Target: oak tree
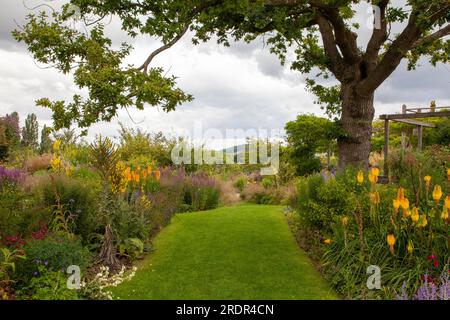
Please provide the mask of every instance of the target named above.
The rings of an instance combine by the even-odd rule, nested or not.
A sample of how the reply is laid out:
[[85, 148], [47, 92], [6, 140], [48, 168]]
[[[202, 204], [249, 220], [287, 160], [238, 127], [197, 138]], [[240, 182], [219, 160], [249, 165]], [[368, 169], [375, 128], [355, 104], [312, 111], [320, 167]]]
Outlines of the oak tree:
[[[37, 104], [52, 108], [56, 128], [69, 126], [74, 122], [83, 128], [99, 120], [110, 120], [120, 108], [136, 107], [142, 109], [144, 104], [159, 105], [168, 111], [193, 98], [176, 87], [175, 78], [165, 76], [163, 70], [150, 66], [155, 56], [174, 45], [189, 31], [194, 44], [215, 39], [221, 44], [229, 45], [230, 41], [252, 41], [264, 35], [271, 52], [279, 56], [281, 63], [290, 62], [293, 69], [303, 73], [309, 73], [318, 67], [323, 77], [333, 76], [338, 82], [338, 86], [326, 87], [310, 78], [307, 85], [330, 110], [340, 114], [341, 127], [345, 133], [338, 140], [340, 166], [351, 165], [367, 165], [374, 114], [374, 92], [399, 65], [403, 59], [409, 59], [408, 68], [413, 69], [421, 56], [428, 56], [432, 64], [449, 61], [450, 43], [447, 37], [450, 33], [450, 0], [407, 0], [403, 6], [398, 6], [398, 1], [384, 0], [368, 1], [378, 8], [379, 18], [367, 44], [361, 47], [356, 40], [363, 31], [351, 21], [355, 14], [355, 6], [362, 1], [348, 0], [102, 0], [73, 0], [61, 10], [52, 14], [30, 15], [22, 29], [14, 31], [15, 38], [27, 44], [29, 50], [39, 62], [53, 65], [64, 73], [73, 73], [75, 83], [89, 92], [86, 98], [76, 94], [70, 102], [41, 99]], [[123, 61], [132, 52], [132, 46], [126, 43], [117, 48], [104, 33], [105, 19], [112, 15], [120, 20], [122, 29], [131, 36], [144, 35], [160, 37], [165, 45], [149, 54], [147, 59], [134, 65], [124, 65]], [[64, 23], [71, 19], [73, 5], [77, 6], [81, 16], [89, 27], [89, 33], [78, 32]], [[394, 22], [403, 25], [399, 33], [391, 32]], [[292, 49], [296, 57], [290, 60], [287, 53]]]

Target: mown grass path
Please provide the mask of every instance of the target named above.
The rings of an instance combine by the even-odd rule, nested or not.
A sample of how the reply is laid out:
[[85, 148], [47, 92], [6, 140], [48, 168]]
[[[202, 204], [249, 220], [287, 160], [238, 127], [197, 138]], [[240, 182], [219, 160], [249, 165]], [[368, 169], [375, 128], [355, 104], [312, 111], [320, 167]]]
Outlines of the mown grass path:
[[337, 298], [314, 268], [305, 253], [299, 249], [283, 215], [281, 206], [240, 205], [203, 212], [188, 213], [176, 215], [171, 224], [158, 235], [154, 243], [156, 250], [142, 262], [135, 276], [131, 281], [125, 282], [112, 290], [115, 296], [120, 299], [332, 299]]

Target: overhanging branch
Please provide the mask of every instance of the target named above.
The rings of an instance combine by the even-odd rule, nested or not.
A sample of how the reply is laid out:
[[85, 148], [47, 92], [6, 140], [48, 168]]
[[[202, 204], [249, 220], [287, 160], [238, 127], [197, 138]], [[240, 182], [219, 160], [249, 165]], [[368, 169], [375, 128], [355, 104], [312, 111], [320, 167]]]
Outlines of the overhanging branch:
[[169, 42], [161, 47], [152, 52], [143, 64], [143, 65], [138, 68], [138, 70], [143, 70], [145, 74], [146, 73], [147, 73], [149, 65], [156, 56], [166, 50], [167, 50], [177, 43], [185, 34], [189, 28], [190, 23], [187, 23], [183, 28], [179, 34]]

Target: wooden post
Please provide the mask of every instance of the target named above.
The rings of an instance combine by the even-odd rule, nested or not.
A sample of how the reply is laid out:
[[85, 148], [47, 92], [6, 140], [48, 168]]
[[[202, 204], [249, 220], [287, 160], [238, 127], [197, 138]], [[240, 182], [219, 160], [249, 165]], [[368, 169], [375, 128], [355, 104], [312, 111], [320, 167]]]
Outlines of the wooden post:
[[385, 136], [384, 155], [384, 176], [389, 177], [388, 168], [388, 161], [389, 143], [389, 134], [390, 136], [389, 129], [389, 120], [387, 119], [385, 119], [385, 123], [384, 128], [385, 132]]
[[418, 126], [418, 148], [417, 146], [418, 151], [422, 151], [423, 143], [423, 128], [422, 126]]

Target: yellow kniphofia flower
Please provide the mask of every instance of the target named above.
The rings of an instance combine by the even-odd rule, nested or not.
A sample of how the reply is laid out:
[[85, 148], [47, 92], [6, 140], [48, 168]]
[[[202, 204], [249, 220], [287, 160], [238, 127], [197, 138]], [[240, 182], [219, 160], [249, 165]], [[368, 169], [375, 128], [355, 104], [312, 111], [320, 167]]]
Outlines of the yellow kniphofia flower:
[[343, 226], [346, 227], [348, 224], [348, 218], [347, 216], [343, 216], [341, 220]]
[[428, 223], [426, 215], [424, 215], [424, 214], [420, 216], [419, 222], [418, 226], [421, 227], [426, 227]]
[[409, 209], [409, 199], [405, 197], [400, 201], [400, 205], [404, 210]]
[[432, 180], [431, 176], [428, 175], [424, 177], [424, 180], [426, 184], [427, 189], [427, 191], [430, 185], [431, 181], [431, 178]]
[[401, 201], [400, 202], [404, 199], [405, 193], [405, 189], [401, 187], [399, 189], [398, 187], [397, 196], [397, 200]]
[[357, 181], [360, 185], [361, 184], [364, 182], [364, 174], [362, 170], [359, 170], [357, 176]]
[[376, 184], [376, 181], [377, 183], [378, 177], [377, 176], [372, 174], [373, 173], [369, 173], [368, 178], [371, 184]]
[[327, 245], [331, 244], [332, 240], [330, 239], [326, 239], [323, 241], [325, 245], [326, 243]]
[[397, 199], [393, 199], [393, 205], [395, 212], [398, 212], [398, 210], [400, 206], [400, 201]]
[[408, 242], [407, 249], [408, 253], [412, 253], [414, 249], [414, 246], [412, 240], [409, 240]]
[[414, 223], [416, 223], [419, 219], [420, 216], [417, 208], [414, 207], [412, 211], [411, 218]]
[[433, 192], [433, 199], [438, 203], [442, 196], [443, 195], [442, 190], [440, 185], [435, 185]]
[[442, 212], [441, 217], [443, 220], [447, 220], [449, 216], [449, 210], [447, 206], [445, 205]]

